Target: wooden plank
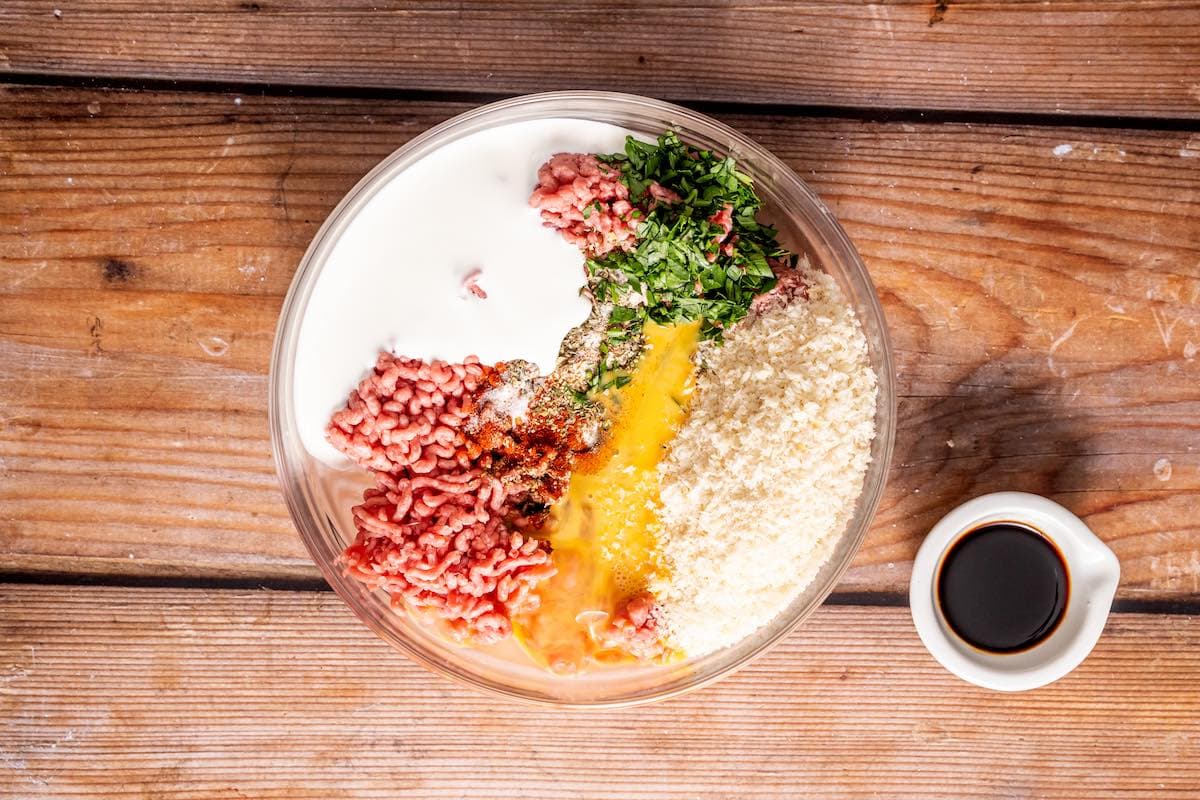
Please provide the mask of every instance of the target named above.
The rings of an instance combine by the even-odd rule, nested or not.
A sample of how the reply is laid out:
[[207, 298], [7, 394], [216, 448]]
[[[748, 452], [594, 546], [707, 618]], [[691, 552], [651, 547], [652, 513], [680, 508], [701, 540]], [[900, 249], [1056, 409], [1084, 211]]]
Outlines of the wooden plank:
[[[395, 102], [13, 89], [0, 93], [0, 118], [10, 120], [0, 150], [0, 400], [0, 566], [2, 570], [311, 579], [316, 574], [292, 531], [274, 485], [266, 432], [266, 366], [279, 302], [305, 245], [328, 210], [371, 165], [410, 136], [463, 107]], [[1200, 359], [1200, 136], [1146, 131], [861, 123], [834, 119], [732, 116], [725, 118], [783, 156], [826, 198], [862, 252], [883, 298], [899, 359], [900, 433], [884, 506], [844, 589], [905, 591], [910, 560], [923, 534], [949, 506], [989, 490], [1022, 489], [1048, 494], [1082, 515], [1121, 557], [1125, 598], [1178, 599], [1200, 595]]]
[[746, 0], [563, 3], [546, 0], [510, 2], [344, 2], [334, 8], [317, 0], [282, 3], [175, 0], [150, 6], [129, 0], [50, 4], [34, 0], [8, 0], [0, 10], [0, 69], [14, 73], [242, 82], [510, 94], [572, 88], [610, 89], [688, 100], [1176, 117], [1200, 117], [1200, 3], [1165, 0], [1064, 0], [1050, 4], [1021, 0], [903, 0], [896, 2], [818, 0], [802, 3], [757, 3]]
[[922, 648], [903, 608], [824, 608], [776, 650], [711, 688], [655, 706], [613, 711], [559, 711], [492, 699], [433, 675], [382, 644], [329, 594], [5, 586], [0, 589], [0, 704], [6, 728], [0, 744], [0, 795], [27, 798], [388, 798], [747, 797], [916, 798], [1077, 797], [1194, 798], [1200, 785], [1200, 618], [1118, 614], [1088, 661], [1056, 685], [1008, 696], [974, 688], [942, 670]]

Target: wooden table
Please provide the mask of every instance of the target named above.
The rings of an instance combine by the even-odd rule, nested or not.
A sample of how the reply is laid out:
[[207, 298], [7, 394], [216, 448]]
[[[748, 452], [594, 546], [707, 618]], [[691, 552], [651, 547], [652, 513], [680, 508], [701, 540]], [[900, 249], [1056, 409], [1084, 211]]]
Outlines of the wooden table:
[[[1200, 3], [1147, 0], [742, 3], [446, 3], [170, 0], [3, 0], [0, 17], [0, 797], [11, 798], [909, 797], [1200, 797]], [[377, 641], [324, 586], [291, 527], [274, 478], [266, 428], [267, 362], [278, 310], [302, 251], [334, 203], [379, 159], [425, 128], [486, 100], [523, 92], [574, 87], [621, 89], [680, 101], [714, 114], [764, 143], [814, 186], [846, 226], [880, 290], [899, 359], [900, 428], [887, 496], [866, 544], [831, 602], [776, 651], [714, 687], [658, 706], [588, 713], [531, 708], [483, 697], [426, 672]], [[1076, 672], [1050, 687], [1012, 697], [979, 690], [945, 673], [920, 646], [905, 608], [910, 562], [925, 530], [954, 503], [1000, 488], [1042, 492], [1076, 511], [1119, 554], [1123, 571], [1115, 612], [1096, 651]]]

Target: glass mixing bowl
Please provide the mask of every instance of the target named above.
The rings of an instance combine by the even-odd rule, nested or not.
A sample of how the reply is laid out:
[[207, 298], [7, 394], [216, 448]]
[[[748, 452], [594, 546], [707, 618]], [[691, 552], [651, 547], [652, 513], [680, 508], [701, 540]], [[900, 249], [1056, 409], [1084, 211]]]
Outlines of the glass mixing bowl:
[[[465, 684], [506, 697], [566, 706], [628, 705], [667, 698], [710, 683], [770, 649], [816, 609], [835, 586], [862, 542], [881, 497], [892, 451], [895, 425], [895, 388], [890, 348], [883, 314], [870, 279], [856, 251], [828, 209], [788, 166], [757, 144], [727, 126], [688, 109], [640, 96], [597, 92], [560, 92], [513, 98], [464, 113], [416, 137], [380, 163], [346, 195], [319, 230], [298, 269], [283, 306], [272, 357], [270, 380], [270, 422], [273, 450], [287, 506], [304, 543], [330, 585], [361, 620], [392, 646], [432, 669]], [[329, 491], [329, 468], [309, 454], [300, 440], [294, 405], [294, 374], [300, 328], [313, 289], [331, 251], [351, 221], [390, 179], [439, 147], [478, 131], [510, 123], [549, 118], [578, 118], [614, 124], [652, 139], [671, 128], [686, 142], [735, 157], [741, 169], [753, 177], [768, 218], [778, 227], [781, 241], [835, 278], [856, 312], [868, 340], [871, 362], [878, 377], [877, 432], [871, 448], [871, 462], [852, 518], [830, 557], [811, 584], [773, 621], [733, 647], [671, 666], [605, 668], [571, 677], [558, 676], [537, 667], [510, 644], [478, 649], [460, 647], [438, 636], [431, 627], [391, 608], [386, 595], [342, 574], [337, 557], [354, 537], [347, 510], [357, 501], [353, 491]]]

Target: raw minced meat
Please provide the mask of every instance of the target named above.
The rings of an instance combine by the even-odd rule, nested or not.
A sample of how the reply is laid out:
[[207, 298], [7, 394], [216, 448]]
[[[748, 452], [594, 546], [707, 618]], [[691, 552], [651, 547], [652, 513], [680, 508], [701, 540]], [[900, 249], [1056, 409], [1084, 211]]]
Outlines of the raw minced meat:
[[486, 473], [479, 462], [492, 457], [466, 430], [483, 394], [495, 379], [495, 370], [471, 358], [460, 364], [403, 359], [382, 352], [374, 368], [350, 396], [347, 407], [335, 414], [326, 432], [330, 442], [358, 464], [372, 471], [378, 484], [364, 493], [363, 502], [352, 510], [358, 537], [342, 556], [348, 573], [371, 586], [384, 589], [394, 601], [441, 619], [455, 637], [484, 645], [504, 638], [511, 634], [511, 616], [537, 608], [536, 584], [554, 574], [547, 542], [529, 537], [510, 523], [521, 516], [500, 479]]
[[538, 185], [530, 199], [530, 204], [540, 210], [544, 224], [560, 231], [566, 240], [578, 246], [589, 256], [598, 257], [617, 249], [629, 249], [636, 243], [636, 220], [628, 189], [620, 180], [617, 171], [599, 161], [593, 154], [562, 153], [554, 156], [538, 170]]

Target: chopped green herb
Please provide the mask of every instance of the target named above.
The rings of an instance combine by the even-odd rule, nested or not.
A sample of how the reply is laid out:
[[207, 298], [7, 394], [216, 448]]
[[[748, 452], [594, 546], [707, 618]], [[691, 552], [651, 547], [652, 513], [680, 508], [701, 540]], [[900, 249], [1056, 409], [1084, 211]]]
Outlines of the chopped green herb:
[[[620, 180], [628, 187], [639, 223], [636, 246], [631, 251], [615, 250], [587, 262], [590, 287], [597, 301], [613, 304], [605, 343], [620, 343], [636, 333], [648, 319], [660, 324], [702, 321], [702, 337], [718, 340], [724, 331], [747, 315], [752, 299], [774, 287], [776, 279], [771, 262], [794, 268], [797, 258], [779, 245], [774, 228], [756, 221], [762, 202], [753, 189], [751, 177], [738, 170], [734, 158], [688, 148], [674, 132], [666, 132], [652, 145], [627, 136], [624, 152], [597, 157], [620, 171]], [[593, 394], [628, 381], [628, 377], [613, 371], [605, 344], [590, 390]], [[730, 212], [728, 237], [719, 219], [726, 209]], [[677, 201], [664, 200], [662, 188], [679, 197]]]

